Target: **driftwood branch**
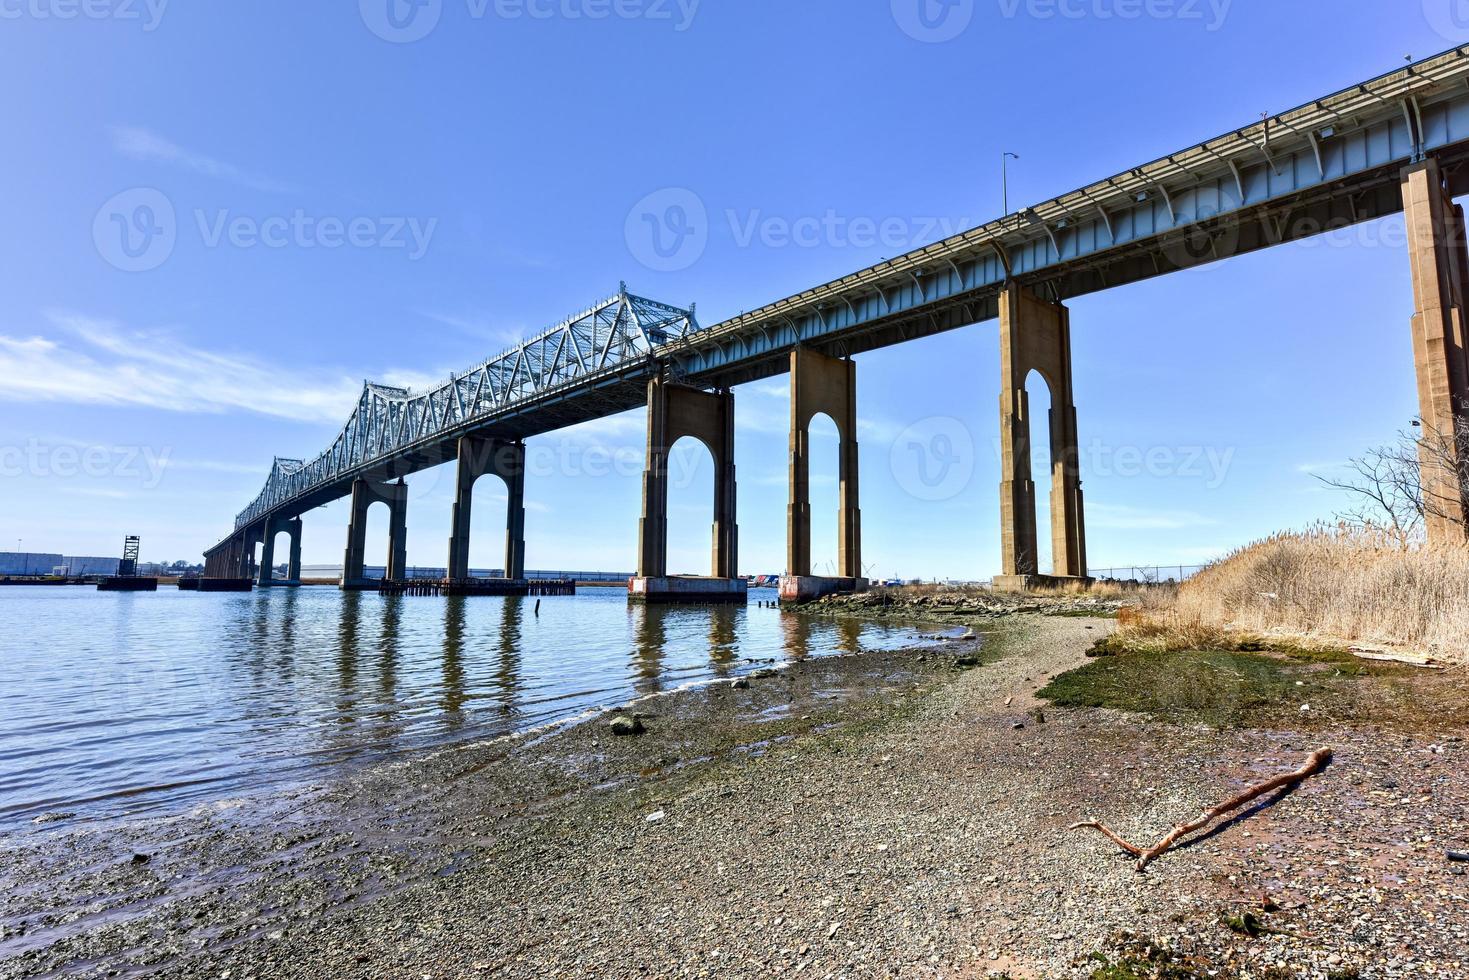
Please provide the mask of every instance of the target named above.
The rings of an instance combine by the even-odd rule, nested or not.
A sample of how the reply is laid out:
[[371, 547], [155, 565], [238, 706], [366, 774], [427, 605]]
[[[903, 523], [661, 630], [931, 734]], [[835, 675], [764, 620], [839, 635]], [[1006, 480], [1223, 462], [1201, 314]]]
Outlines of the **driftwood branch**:
[[1294, 787], [1323, 768], [1332, 758], [1332, 750], [1324, 747], [1313, 752], [1305, 764], [1295, 771], [1277, 776], [1258, 784], [1206, 811], [1196, 820], [1176, 826], [1152, 848], [1142, 848], [1129, 842], [1103, 823], [1095, 820], [1073, 824], [1068, 830], [1093, 829], [1103, 834], [1128, 853], [1138, 858], [1136, 869], [1140, 871], [1185, 836], [1206, 826], [1216, 819], [1235, 810], [1260, 797], [1278, 789]]

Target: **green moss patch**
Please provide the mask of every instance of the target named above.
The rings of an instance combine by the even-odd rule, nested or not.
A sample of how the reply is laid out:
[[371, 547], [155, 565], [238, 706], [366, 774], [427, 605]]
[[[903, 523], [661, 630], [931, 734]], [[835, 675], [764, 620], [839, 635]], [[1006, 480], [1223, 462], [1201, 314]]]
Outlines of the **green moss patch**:
[[1405, 728], [1469, 727], [1469, 695], [1442, 674], [1398, 665], [1366, 662], [1341, 651], [1293, 650], [1262, 651], [1226, 650], [1106, 652], [1083, 667], [1058, 676], [1038, 694], [1059, 707], [1117, 709], [1149, 715], [1166, 722], [1224, 727], [1285, 727], [1309, 729], [1343, 721], [1376, 723]]

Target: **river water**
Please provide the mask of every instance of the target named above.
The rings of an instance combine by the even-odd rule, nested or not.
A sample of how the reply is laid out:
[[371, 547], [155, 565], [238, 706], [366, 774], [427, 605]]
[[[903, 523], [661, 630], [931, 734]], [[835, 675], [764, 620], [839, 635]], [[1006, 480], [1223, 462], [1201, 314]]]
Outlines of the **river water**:
[[100, 593], [85, 587], [38, 587], [0, 589], [0, 828], [11, 829], [48, 812], [100, 817], [177, 811], [188, 806], [329, 776], [331, 770], [411, 750], [525, 731], [700, 681], [736, 676], [764, 662], [915, 645], [924, 639], [913, 627], [818, 618], [756, 606], [775, 592], [752, 590], [750, 606], [731, 607], [631, 607], [621, 589], [586, 589], [579, 596], [536, 599], [389, 597], [319, 588], [263, 590], [246, 594], [201, 594], [162, 587], [156, 594]]

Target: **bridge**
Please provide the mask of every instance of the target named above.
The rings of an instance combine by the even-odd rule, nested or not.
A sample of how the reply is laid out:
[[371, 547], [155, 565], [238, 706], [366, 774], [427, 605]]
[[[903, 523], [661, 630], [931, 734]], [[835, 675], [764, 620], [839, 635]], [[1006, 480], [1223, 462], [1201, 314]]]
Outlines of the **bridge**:
[[[1469, 365], [1463, 333], [1469, 268], [1463, 211], [1451, 199], [1469, 188], [1469, 48], [1461, 46], [814, 288], [704, 328], [694, 312], [633, 295], [627, 289], [425, 394], [367, 382], [354, 412], [333, 444], [311, 462], [278, 458], [261, 493], [237, 518], [234, 531], [206, 553], [206, 575], [271, 583], [275, 536], [290, 533], [289, 582], [299, 579], [301, 514], [337, 498], [353, 497], [342, 586], [361, 587], [367, 507], [381, 501], [391, 510], [388, 577], [405, 568], [406, 474], [457, 459], [459, 484], [447, 557], [450, 579], [467, 574], [470, 490], [481, 474], [501, 477], [510, 491], [505, 573], [516, 580], [524, 570], [524, 439], [645, 404], [650, 412], [635, 598], [739, 598], [732, 387], [787, 372], [791, 379], [792, 417], [785, 596], [802, 597], [862, 586], [855, 354], [997, 318], [1004, 376], [1000, 401], [1002, 584], [1024, 587], [1039, 577], [1026, 379], [1035, 370], [1050, 388], [1051, 509], [1054, 579], [1086, 576], [1085, 533], [1067, 299], [1404, 212], [1415, 301], [1410, 328], [1425, 432], [1448, 434], [1455, 452], [1469, 423]], [[669, 579], [666, 568], [668, 452], [686, 434], [703, 441], [716, 462], [714, 539], [709, 579]], [[808, 425], [821, 412], [835, 420], [839, 436], [839, 551], [836, 577], [811, 576]], [[1427, 521], [1431, 540], [1461, 535], [1469, 505], [1452, 473], [1425, 465], [1425, 492], [1441, 503]]]

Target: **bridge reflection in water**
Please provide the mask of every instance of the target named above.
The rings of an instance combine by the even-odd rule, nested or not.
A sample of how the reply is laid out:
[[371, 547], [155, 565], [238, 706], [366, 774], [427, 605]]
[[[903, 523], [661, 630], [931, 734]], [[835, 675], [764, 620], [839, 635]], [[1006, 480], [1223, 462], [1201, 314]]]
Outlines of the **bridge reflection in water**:
[[[912, 645], [920, 637], [907, 627], [815, 619], [762, 606], [629, 606], [621, 589], [591, 590], [575, 597], [418, 599], [324, 589], [282, 589], [245, 593], [162, 593], [139, 597], [39, 588], [8, 598], [12, 615], [0, 624], [0, 645], [11, 652], [11, 683], [0, 689], [0, 754], [15, 761], [12, 780], [0, 783], [0, 826], [50, 809], [135, 811], [183, 801], [219, 799], [283, 782], [316, 780], [319, 767], [366, 761], [402, 751], [511, 734], [701, 681], [720, 681], [769, 662]], [[29, 623], [47, 621], [54, 641], [42, 650], [26, 637]], [[68, 739], [49, 736], [46, 718], [72, 718]]]

